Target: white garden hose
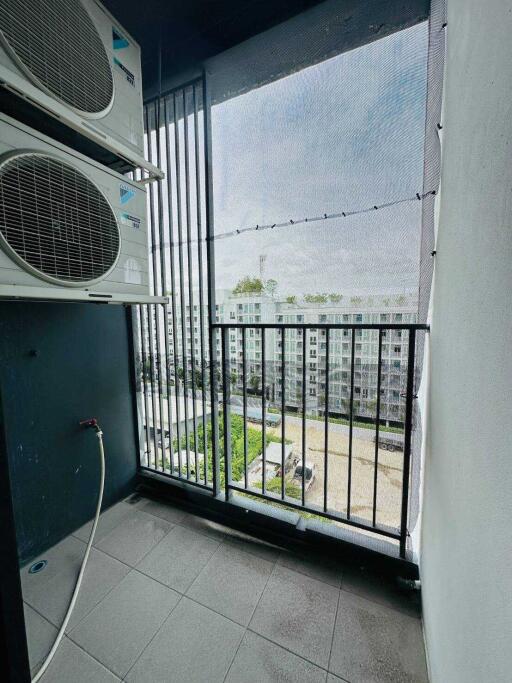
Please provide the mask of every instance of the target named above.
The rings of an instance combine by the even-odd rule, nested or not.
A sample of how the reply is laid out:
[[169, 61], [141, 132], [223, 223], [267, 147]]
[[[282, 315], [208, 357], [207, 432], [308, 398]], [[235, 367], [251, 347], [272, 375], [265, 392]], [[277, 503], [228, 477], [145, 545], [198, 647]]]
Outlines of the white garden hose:
[[95, 517], [81, 566], [70, 602], [64, 619], [54, 643], [48, 655], [37, 673], [32, 680], [32, 683], [37, 683], [46, 671], [50, 664], [57, 650], [64, 635], [69, 621], [77, 600], [85, 570], [93, 542], [101, 510], [104, 489], [105, 473], [105, 461], [103, 441], [103, 432], [94, 418], [80, 423], [85, 426], [95, 428], [98, 439], [101, 465], [100, 485]]

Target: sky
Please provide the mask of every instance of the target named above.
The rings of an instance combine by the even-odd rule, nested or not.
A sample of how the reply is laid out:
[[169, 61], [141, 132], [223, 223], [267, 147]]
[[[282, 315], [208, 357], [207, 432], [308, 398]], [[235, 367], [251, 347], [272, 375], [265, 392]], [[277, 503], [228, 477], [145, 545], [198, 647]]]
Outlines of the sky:
[[[352, 211], [422, 193], [427, 51], [427, 25], [423, 23], [336, 57], [212, 107], [215, 233], [219, 234], [240, 228], [344, 211]], [[278, 295], [320, 292], [362, 292], [403, 291], [417, 288], [421, 223], [421, 202], [416, 201], [362, 215], [262, 232], [251, 232], [215, 242], [217, 288], [231, 288], [244, 275], [259, 276], [259, 255], [266, 255], [264, 278], [278, 280]]]

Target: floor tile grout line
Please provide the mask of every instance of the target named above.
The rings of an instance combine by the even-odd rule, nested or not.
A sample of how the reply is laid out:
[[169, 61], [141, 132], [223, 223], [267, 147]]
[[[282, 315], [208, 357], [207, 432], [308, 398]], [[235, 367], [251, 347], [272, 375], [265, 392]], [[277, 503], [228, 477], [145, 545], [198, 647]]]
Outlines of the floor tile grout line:
[[168, 532], [143, 555], [137, 563], [136, 565], [132, 565], [125, 561], [120, 559], [108, 552], [104, 549], [93, 545], [93, 549], [104, 554], [110, 558], [116, 560], [131, 569], [135, 569], [151, 551], [155, 548], [172, 532], [176, 525], [172, 525]]
[[270, 580], [274, 573], [277, 562], [273, 565], [269, 574], [256, 604], [248, 620], [247, 624], [244, 629], [242, 636], [234, 654], [223, 681], [225, 683], [239, 650], [242, 643], [244, 639], [255, 612], [260, 603], [261, 600]]
[[[134, 566], [120, 560], [114, 556], [108, 553], [102, 549], [94, 548], [94, 549], [110, 558], [116, 560], [125, 566], [130, 570], [127, 574], [131, 571], [136, 571], [140, 574], [154, 581], [167, 588], [176, 592], [181, 595], [187, 595], [188, 598], [187, 592], [191, 587], [198, 577], [195, 577], [191, 584], [187, 587], [185, 591], [183, 592], [166, 584], [147, 573], [138, 568], [138, 566], [146, 556], [146, 555]], [[366, 600], [366, 601], [376, 605], [399, 613], [405, 616], [421, 621], [421, 615], [419, 616], [414, 615], [402, 609], [393, 607], [367, 597], [355, 592], [349, 590], [345, 588], [340, 588], [339, 592], [343, 591], [360, 599]], [[301, 575], [305, 577], [319, 582], [332, 588], [336, 589], [333, 585], [326, 582], [306, 574], [300, 572], [280, 564], [276, 561], [273, 567], [278, 566]], [[87, 614], [87, 616], [105, 599], [116, 586], [114, 586]], [[224, 542], [219, 542], [219, 545], [207, 562], [207, 564], [210, 562], [213, 556], [222, 546]], [[35, 610], [52, 625], [55, 625], [53, 621], [52, 621], [38, 610]], [[164, 540], [168, 534], [154, 546], [149, 552], [155, 548]], [[35, 609], [31, 603], [25, 600], [25, 602]], [[78, 622], [81, 623], [85, 617], [85, 616]], [[117, 584], [118, 586], [125, 577]], [[78, 624], [77, 625], [70, 630], [74, 630]], [[195, 601], [199, 604], [203, 604], [197, 601]], [[210, 536], [210, 540], [214, 540]], [[200, 573], [201, 574], [204, 569], [202, 569]], [[171, 533], [172, 529], [168, 531]], [[242, 553], [246, 551], [241, 550]], [[338, 600], [339, 602], [339, 595]]]
[[[176, 525], [190, 532], [191, 531], [201, 535], [212, 540], [217, 540], [221, 544], [227, 541], [228, 542], [231, 540], [228, 536], [228, 534], [223, 534], [228, 537], [221, 541], [216, 537], [212, 534], [208, 534], [193, 527], [189, 527], [181, 523], [182, 519], [180, 522], [171, 522], [165, 518], [154, 514], [150, 512], [145, 512], [145, 514], [152, 516], [159, 520], [166, 521], [174, 526], [168, 532], [169, 534]], [[347, 588], [343, 588], [343, 574], [340, 584], [338, 587], [339, 590], [343, 590], [354, 595], [356, 595], [376, 604], [384, 606], [399, 612], [415, 618], [421, 618], [421, 613], [419, 616], [410, 613], [410, 611], [402, 609], [398, 607], [387, 605], [381, 602], [365, 596], [362, 596], [358, 593]], [[203, 520], [208, 519], [198, 514], [196, 514], [175, 506], [163, 502], [159, 504], [174, 510], [178, 510], [184, 514], [186, 519], [187, 515]], [[147, 502], [138, 509], [138, 503], [134, 504], [135, 511], [143, 512], [145, 505], [149, 502], [159, 502], [152, 499], [139, 494], [142, 500]], [[336, 587], [320, 578], [314, 577], [297, 570], [291, 570], [309, 577], [326, 584], [332, 587]], [[94, 547], [102, 552], [103, 552], [114, 559], [116, 559], [124, 564], [133, 568], [136, 568], [110, 554], [101, 549], [97, 548], [97, 546], [92, 546]], [[116, 505], [123, 504], [132, 506], [132, 504], [128, 502], [126, 498], [120, 501], [113, 506], [104, 511], [106, 512], [112, 509]], [[275, 563], [279, 563], [279, 558], [285, 553], [285, 549], [281, 549]], [[116, 529], [118, 525], [125, 519], [123, 518], [113, 527], [109, 534]], [[294, 555], [300, 558], [301, 557], [300, 553], [290, 550], [289, 552]], [[83, 543], [87, 543], [75, 535], [75, 531], [71, 535]], [[219, 523], [217, 523], [221, 526], [226, 526]], [[224, 528], [230, 529], [230, 527], [226, 527]], [[285, 567], [288, 569], [285, 565], [280, 565]], [[245, 539], [239, 539], [243, 541]], [[255, 555], [257, 553], [251, 553]], [[87, 525], [90, 521], [86, 523]], [[140, 561], [142, 561], [143, 557]], [[104, 512], [101, 513], [104, 514]]]
[[341, 593], [341, 589], [338, 593], [334, 622], [331, 637], [331, 641], [328, 660], [327, 668], [330, 672], [331, 664], [332, 652], [335, 634], [338, 616], [339, 606]]
[[[170, 525], [170, 527], [161, 539], [158, 541], [138, 560], [137, 565], [145, 558], [148, 554], [168, 536], [168, 534], [172, 532], [176, 525], [169, 522], [166, 523]], [[143, 513], [148, 516], [154, 517], [160, 521], [167, 521], [149, 514], [150, 513]], [[103, 550], [106, 554], [121, 562], [123, 561]], [[101, 542], [116, 530], [112, 529], [113, 530], [98, 542]], [[129, 566], [133, 566], [125, 562], [123, 563]], [[141, 510], [134, 512], [143, 512]], [[92, 546], [94, 547], [98, 549], [97, 546]]]
[[[122, 677], [111, 669], [104, 663], [102, 662], [96, 657], [89, 652], [82, 646], [78, 643], [72, 639], [66, 633], [65, 637], [79, 649], [94, 660], [95, 662], [99, 664], [108, 671], [114, 675], [117, 679], [121, 681]], [[43, 680], [44, 682], [44, 677]]]
[[[417, 615], [406, 609], [389, 605], [369, 597], [363, 596], [349, 588], [344, 587], [343, 577], [345, 572], [345, 568], [342, 564], [341, 569], [342, 576], [340, 581], [340, 585], [336, 586], [323, 579], [316, 576], [312, 576], [298, 569], [292, 569], [280, 562], [280, 558], [288, 552], [300, 559], [302, 556], [297, 552], [280, 548], [276, 559], [274, 563], [296, 572], [306, 577], [311, 578], [331, 587], [340, 590], [356, 595], [376, 604], [384, 606], [401, 613], [416, 618], [421, 618], [421, 614]], [[241, 543], [246, 542], [246, 539], [240, 539], [236, 537], [231, 537], [226, 533], [224, 540], [219, 540], [218, 536], [204, 532], [193, 527], [189, 527], [179, 522], [175, 522], [174, 524], [190, 532], [191, 531], [212, 540], [216, 540], [221, 544], [240, 541]], [[241, 549], [246, 553], [265, 559], [261, 554]], [[199, 515], [193, 515], [195, 513], [185, 512], [200, 519], [207, 519]], [[160, 519], [166, 519], [157, 515], [152, 515]], [[271, 559], [266, 561], [272, 562]], [[150, 515], [153, 513], [145, 513]], [[174, 509], [178, 509], [171, 506]]]
[[[343, 587], [344, 566], [341, 567], [342, 576], [339, 586], [335, 586], [321, 578], [307, 574], [297, 569], [292, 569], [285, 565], [279, 562], [281, 556], [285, 554], [286, 550], [280, 549], [277, 557], [274, 563], [284, 568], [320, 582], [337, 590], [342, 590], [356, 596], [361, 597], [377, 605], [383, 606], [416, 619], [421, 618], [421, 614], [417, 615], [406, 609], [389, 605], [369, 597], [363, 596], [352, 590]], [[191, 531], [211, 540], [216, 540], [222, 545], [231, 541], [230, 537], [225, 538], [221, 541], [216, 537], [198, 530], [194, 528], [188, 527], [179, 523], [175, 523], [175, 526], [179, 526], [189, 532]], [[244, 549], [243, 552], [265, 559], [261, 555]], [[290, 551], [292, 555], [301, 558], [299, 554], [293, 551]], [[245, 539], [239, 539], [243, 542]], [[201, 517], [199, 519], [205, 519]], [[271, 560], [266, 560], [270, 562]]]
[[[268, 642], [280, 648], [310, 664], [335, 676], [340, 677], [330, 670], [334, 633], [339, 605], [341, 591], [339, 590], [337, 604], [336, 615], [331, 643], [331, 649], [327, 668], [299, 654], [266, 636], [252, 629], [250, 626], [251, 621], [277, 565], [275, 564], [268, 578], [257, 604], [249, 621], [249, 625], [245, 627], [241, 624], [212, 608], [203, 604], [197, 600], [147, 575], [135, 568], [130, 568], [145, 577], [155, 581], [164, 587], [175, 592], [179, 595], [178, 601], [161, 624], [154, 635], [142, 651], [125, 676], [127, 676], [168, 619], [181, 601], [185, 598], [229, 621], [238, 627], [244, 629], [242, 637], [225, 676], [224, 681], [225, 681], [238, 651], [247, 631], [256, 635], [262, 638]], [[72, 638], [70, 633], [66, 633], [66, 637], [95, 660], [116, 676], [119, 676], [93, 655], [80, 645]], [[36, 612], [49, 623], [53, 626], [53, 623], [36, 609], [32, 608]], [[340, 678], [346, 683], [351, 683], [346, 679]], [[99, 606], [103, 599], [93, 609]]]
[[199, 600], [189, 595], [188, 591], [190, 591], [195, 583], [207, 568], [210, 562], [223, 544], [222, 543], [211, 557], [209, 561], [190, 585], [184, 595], [186, 597], [200, 605], [231, 621], [233, 623], [245, 629], [247, 629], [250, 622], [265, 590], [274, 571], [275, 563], [272, 567], [266, 580], [256, 604], [249, 617], [247, 624], [242, 624], [216, 610], [210, 606], [203, 603]]
[[[127, 673], [121, 676], [117, 673], [113, 671], [102, 662], [93, 655], [81, 645], [71, 637], [71, 633], [66, 635], [66, 637], [88, 654], [110, 671], [117, 677], [123, 680], [128, 674], [134, 666], [136, 662], [131, 666]], [[162, 622], [158, 627], [154, 635], [150, 640], [150, 642], [152, 641], [170, 615], [181, 601], [184, 596], [178, 593], [179, 597], [177, 602], [171, 609]], [[136, 661], [138, 660], [149, 644], [149, 641], [139, 656]]]
[[[100, 522], [102, 515], [114, 508], [118, 505], [123, 504], [130, 505], [128, 502], [127, 504], [124, 498], [123, 500], [119, 501], [113, 505], [106, 509], [101, 511], [100, 518]], [[85, 526], [93, 523], [94, 519], [91, 519], [84, 524], [79, 527], [71, 534], [76, 538], [86, 544], [89, 541], [84, 541], [76, 535], [76, 532]], [[126, 518], [123, 516], [112, 528], [108, 533], [114, 530]], [[126, 514], [132, 513], [133, 509], [128, 512], [127, 510]]]
[[[178, 522], [170, 522], [178, 526], [184, 528], [188, 531], [191, 531], [213, 540], [217, 540], [221, 543], [233, 541], [238, 542], [248, 542], [247, 539], [241, 538], [235, 536], [231, 536], [222, 532], [225, 537], [221, 542], [217, 535], [207, 533], [192, 526], [190, 527], [182, 523], [183, 519]], [[194, 518], [210, 521], [205, 517], [185, 510], [185, 515], [184, 519], [186, 520], [186, 516], [188, 515]], [[167, 522], [166, 518], [152, 513], [145, 513], [151, 515], [159, 519], [163, 519]], [[215, 523], [220, 525], [229, 530], [238, 531], [229, 527], [224, 527], [226, 526], [216, 522]], [[279, 547], [278, 552], [278, 556], [283, 553], [283, 549]], [[257, 553], [245, 551], [258, 557], [262, 557]], [[248, 533], [249, 538], [253, 538], [257, 540], [261, 540], [256, 536], [252, 537]], [[179, 509], [172, 506], [168, 506], [172, 509]], [[261, 542], [266, 543], [265, 540]], [[278, 549], [278, 546], [274, 547]]]
[[177, 602], [170, 611], [158, 628], [147, 644], [143, 649], [132, 665], [123, 677], [124, 682], [132, 670], [157, 636], [167, 621], [181, 602], [185, 596], [184, 594], [179, 594], [179, 598]]
[[[94, 610], [113, 592], [128, 575], [130, 572], [130, 568], [129, 571], [113, 586], [105, 594], [98, 603], [97, 603], [79, 619], [79, 621], [72, 627], [68, 633], [73, 632], [92, 612]], [[123, 565], [128, 566], [129, 565]]]
[[[227, 534], [222, 534], [226, 537], [219, 541], [218, 536], [215, 536], [185, 525], [180, 522], [168, 522], [189, 532], [191, 531], [211, 540], [217, 540], [220, 544], [229, 543], [233, 540], [243, 542], [247, 540], [243, 539], [240, 539], [236, 537], [231, 537]], [[341, 590], [342, 582], [342, 578], [340, 581], [340, 585], [336, 586], [320, 578], [311, 575], [296, 569], [291, 569], [291, 571], [295, 571], [300, 574], [321, 582], [336, 589]], [[289, 570], [290, 568], [279, 562], [281, 556], [285, 555], [286, 551], [285, 549], [279, 548], [278, 555], [274, 562], [275, 564], [279, 564]], [[260, 554], [246, 550], [240, 549], [249, 554], [265, 559]], [[290, 553], [300, 559], [303, 557], [297, 552], [290, 550]], [[148, 512], [145, 513], [160, 519], [164, 519], [164, 521], [169, 521], [164, 518]], [[190, 513], [185, 513], [200, 519], [206, 519], [206, 518]], [[170, 505], [171, 509], [178, 509]], [[343, 567], [341, 567], [342, 575], [343, 573]], [[272, 562], [270, 559], [266, 561]]]
[[[101, 599], [86, 612], [70, 630], [65, 632], [65, 636], [68, 636], [88, 615], [100, 605], [103, 601], [126, 577], [130, 572], [132, 568], [122, 563], [125, 566], [130, 570], [113, 586], [109, 589]], [[24, 600], [29, 606], [53, 626], [59, 630], [62, 624], [62, 622], [58, 625], [47, 616], [46, 616], [38, 609], [33, 606], [28, 600]], [[107, 557], [112, 558], [105, 553], [104, 553]]]
[[274, 575], [277, 565], [277, 561], [273, 566], [271, 571], [268, 576], [262, 591], [258, 600], [251, 614], [247, 624], [247, 628], [249, 628], [255, 613], [259, 605], [266, 590], [271, 579]]
[[210, 556], [207, 561], [203, 567], [192, 581], [184, 593], [188, 598], [188, 591], [192, 589], [193, 586], [196, 582], [202, 575], [210, 564], [215, 556], [223, 546], [223, 543], [221, 542]]
[[253, 634], [282, 649], [288, 653], [293, 655], [313, 666], [327, 673], [332, 673], [328, 668], [309, 659], [301, 655], [280, 643], [273, 640], [269, 637], [259, 632], [254, 630], [247, 626], [247, 631]]
[[[186, 597], [201, 606], [211, 610], [213, 612], [227, 619], [238, 626], [244, 628], [243, 625], [235, 621], [229, 617], [219, 612], [210, 606], [205, 605], [193, 598], [187, 594], [197, 577], [189, 584], [184, 592], [165, 583], [151, 575], [146, 573], [140, 569], [136, 566], [129, 565], [125, 563], [120, 560], [117, 560], [126, 566], [130, 570], [112, 590], [107, 593], [102, 600], [98, 603], [88, 612], [87, 617], [95, 610], [96, 610], [103, 601], [128, 575], [132, 571], [136, 572], [145, 578], [149, 579], [168, 589], [169, 590], [173, 591], [182, 597]], [[273, 566], [266, 583], [261, 594], [257, 604], [253, 611], [249, 620], [249, 624], [252, 619], [270, 579], [273, 574], [276, 567], [284, 568], [287, 571], [298, 574], [307, 578], [314, 581], [318, 581], [318, 579], [302, 574], [301, 573], [278, 564], [277, 565], [277, 561]], [[118, 559], [103, 550], [98, 551], [104, 553], [107, 557], [114, 559]], [[332, 589], [337, 590], [330, 584], [326, 584], [325, 582], [319, 581]], [[223, 544], [220, 542], [218, 548], [214, 551], [213, 556]], [[41, 614], [39, 615], [44, 617], [52, 626], [54, 624], [48, 620], [48, 618]], [[210, 562], [211, 558], [207, 561], [207, 565]], [[71, 630], [74, 631], [78, 624]], [[249, 625], [246, 628], [250, 630]], [[82, 623], [83, 619], [78, 622]], [[204, 572], [202, 569], [200, 573]], [[257, 633], [256, 630], [252, 632]], [[310, 662], [313, 664], [315, 662]]]
[[[63, 640], [67, 639], [85, 653], [115, 676], [120, 680], [122, 679], [114, 672], [102, 662], [89, 652], [83, 647], [70, 637], [70, 633], [66, 632], [64, 636]], [[50, 646], [48, 650], [37, 662], [31, 669], [37, 672], [42, 664], [46, 658], [50, 650], [53, 645], [54, 640]], [[58, 627], [57, 627], [51, 622], [39, 611], [35, 608], [30, 605], [34, 612], [35, 612], [46, 621], [53, 627], [58, 631]], [[58, 654], [60, 648], [57, 651]]]
[[243, 641], [247, 632], [247, 627], [245, 627], [237, 647], [233, 655], [225, 675], [223, 679], [223, 683], [227, 680], [230, 671], [232, 667], [240, 648]]

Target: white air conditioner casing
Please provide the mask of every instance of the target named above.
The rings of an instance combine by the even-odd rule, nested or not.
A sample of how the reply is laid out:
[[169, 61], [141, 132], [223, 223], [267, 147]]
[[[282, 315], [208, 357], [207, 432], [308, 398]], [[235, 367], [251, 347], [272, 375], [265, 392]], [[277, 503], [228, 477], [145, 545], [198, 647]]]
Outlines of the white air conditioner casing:
[[155, 301], [155, 297], [149, 297], [148, 272], [148, 249], [146, 225], [146, 192], [144, 186], [99, 164], [4, 115], [0, 115], [0, 297], [43, 298], [47, 299], [112, 301], [130, 303]]
[[142, 86], [141, 85], [140, 47], [96, 0], [0, 0], [0, 84], [103, 147], [133, 161], [134, 166], [151, 167], [144, 163]]

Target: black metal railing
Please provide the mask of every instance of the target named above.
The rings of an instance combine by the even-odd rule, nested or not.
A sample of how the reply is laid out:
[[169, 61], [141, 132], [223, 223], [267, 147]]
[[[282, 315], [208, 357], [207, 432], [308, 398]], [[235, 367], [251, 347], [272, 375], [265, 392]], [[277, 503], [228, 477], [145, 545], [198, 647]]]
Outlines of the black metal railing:
[[[427, 330], [428, 326], [417, 324], [264, 324], [218, 323], [213, 325], [214, 333], [221, 336], [220, 382], [222, 387], [222, 416], [212, 412], [212, 421], [221, 420], [222, 449], [215, 443], [214, 456], [222, 462], [221, 479], [215, 488], [223, 486], [226, 500], [237, 492], [397, 540], [403, 557], [406, 549], [411, 465], [411, 442], [415, 393], [415, 355], [418, 332]], [[247, 335], [249, 330], [260, 342], [259, 388], [249, 395], [247, 369]], [[315, 391], [316, 377], [306, 370], [309, 357], [325, 372], [325, 392], [319, 397]], [[400, 330], [400, 361], [396, 360], [398, 344], [383, 357], [383, 343], [393, 330]], [[339, 373], [349, 373], [349, 399], [341, 401], [341, 391], [333, 389]], [[230, 350], [230, 336], [235, 331], [242, 339], [242, 359]], [[332, 349], [339, 336], [350, 341], [349, 355]], [[302, 342], [299, 362], [286, 339], [291, 335]], [[395, 386], [399, 377], [399, 405], [389, 403], [389, 385]], [[272, 441], [278, 444], [280, 459], [276, 460], [276, 448], [269, 456], [269, 445]], [[261, 447], [254, 448], [255, 431], [261, 432]], [[287, 384], [300, 388], [288, 400]], [[242, 425], [233, 436], [233, 414]], [[242, 370], [240, 383], [234, 368]], [[361, 385], [368, 400], [361, 400]], [[323, 349], [317, 354], [319, 337]]]
[[218, 407], [210, 404], [213, 368], [208, 363], [208, 324], [215, 314], [213, 258], [213, 243], [208, 238], [212, 227], [211, 131], [209, 97], [205, 78], [199, 77], [148, 102], [144, 106], [145, 150], [148, 160], [156, 163], [165, 172], [165, 179], [148, 185], [148, 233], [150, 253], [150, 286], [152, 295], [169, 296], [169, 303], [139, 305], [134, 320], [134, 333], [137, 358], [136, 378], [141, 431], [140, 468], [172, 477], [215, 492], [215, 472], [218, 465], [208, 441], [210, 413]]
[[145, 105], [145, 141], [147, 157], [165, 171], [165, 179], [149, 186], [148, 221], [151, 293], [169, 297], [169, 303], [138, 305], [133, 321], [136, 359], [137, 412], [140, 419], [140, 469], [194, 486], [228, 502], [235, 493], [387, 537], [399, 544], [402, 558], [406, 552], [411, 466], [411, 436], [414, 420], [416, 334], [428, 328], [421, 324], [284, 324], [220, 321], [215, 298], [215, 264], [213, 226], [210, 94], [205, 76], [163, 94]]

